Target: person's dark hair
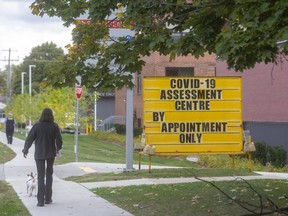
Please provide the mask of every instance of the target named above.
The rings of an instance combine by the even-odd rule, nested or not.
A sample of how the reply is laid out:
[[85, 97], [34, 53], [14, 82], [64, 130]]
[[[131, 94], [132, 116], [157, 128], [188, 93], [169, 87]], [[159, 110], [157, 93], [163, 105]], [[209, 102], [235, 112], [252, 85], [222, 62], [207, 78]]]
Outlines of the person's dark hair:
[[45, 108], [42, 112], [42, 113], [40, 117], [39, 122], [54, 122], [54, 118], [52, 110], [49, 108]]

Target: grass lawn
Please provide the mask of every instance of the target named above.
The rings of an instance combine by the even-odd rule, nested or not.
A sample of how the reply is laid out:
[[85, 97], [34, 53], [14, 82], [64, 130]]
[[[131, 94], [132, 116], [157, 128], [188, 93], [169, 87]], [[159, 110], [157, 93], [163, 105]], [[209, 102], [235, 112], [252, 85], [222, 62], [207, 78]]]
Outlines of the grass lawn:
[[[124, 145], [120, 143], [112, 144], [109, 142], [102, 141], [93, 136], [80, 135], [78, 138], [78, 162], [94, 162], [115, 163], [126, 164], [126, 150]], [[74, 144], [74, 138], [75, 138], [73, 134], [62, 134], [63, 142], [63, 148], [61, 151], [61, 157], [57, 157], [54, 164], [63, 164], [71, 162], [75, 162]], [[162, 157], [154, 156], [152, 160], [153, 165], [173, 166], [182, 167], [200, 167], [196, 164], [186, 160], [185, 157], [170, 158], [168, 157]], [[134, 152], [133, 156], [134, 164], [138, 164], [138, 153]], [[25, 134], [15, 133], [15, 136], [21, 139], [25, 139]], [[148, 157], [144, 156], [142, 158], [142, 164], [148, 164]]]
[[[107, 142], [101, 141], [96, 138], [92, 136], [82, 135], [78, 137], [78, 162], [96, 162], [113, 163], [126, 164], [126, 151], [125, 146], [118, 144], [112, 144]], [[56, 164], [62, 164], [71, 162], [75, 162], [74, 145], [74, 135], [68, 134], [63, 134], [63, 141], [64, 145], [61, 151], [62, 156], [56, 159]], [[186, 160], [185, 157], [170, 158], [166, 157], [158, 157], [154, 156], [152, 160], [153, 165], [173, 166], [182, 167], [198, 167], [198, 165]], [[134, 164], [138, 164], [138, 153], [134, 152], [133, 156]], [[148, 164], [148, 157], [144, 156], [142, 159], [142, 164]]]
[[[92, 189], [93, 192], [107, 200], [137, 216], [147, 215], [168, 216], [180, 215], [185, 216], [198, 215], [202, 216], [211, 215], [243, 215], [252, 213], [240, 207], [236, 203], [241, 201], [244, 206], [255, 212], [259, 212], [260, 201], [259, 197], [262, 197], [262, 207], [270, 207], [267, 197], [271, 200], [280, 208], [288, 205], [288, 195], [287, 193], [288, 181], [272, 180], [259, 180], [247, 181], [239, 180], [241, 181], [219, 182], [215, 182], [216, 187], [206, 182], [147, 186], [135, 186]], [[151, 159], [153, 165], [176, 166], [180, 168], [175, 169], [152, 169], [151, 174], [146, 170], [132, 172], [114, 173], [97, 173], [76, 177], [67, 178], [67, 180], [79, 182], [84, 182], [147, 178], [192, 177], [197, 176], [198, 178], [210, 176], [231, 176], [256, 175], [245, 168], [239, 169], [231, 169], [230, 161], [226, 165], [219, 168], [204, 168], [195, 163], [185, 160], [185, 157], [155, 157]], [[101, 141], [95, 137], [83, 135], [79, 136], [78, 151], [78, 162], [94, 162], [117, 163], [125, 164], [125, 147], [124, 145]], [[56, 164], [62, 164], [70, 162], [75, 162], [74, 145], [74, 135], [63, 134], [64, 145], [61, 152], [63, 156], [56, 158]], [[14, 191], [4, 182], [0, 182], [1, 193], [0, 206], [1, 214], [6, 205], [9, 206], [9, 199], [3, 200], [2, 197], [8, 197]], [[25, 208], [14, 193], [16, 205], [10, 206], [13, 212], [5, 215], [30, 215], [24, 212]], [[0, 158], [5, 155], [4, 162], [14, 157], [13, 153], [6, 146], [0, 146]], [[134, 159], [134, 164], [138, 164], [138, 156], [136, 152], [133, 157]], [[143, 157], [142, 164], [147, 164], [147, 157]], [[221, 191], [225, 192], [231, 199], [227, 198]], [[220, 161], [223, 163], [223, 156]]]
[[[4, 181], [0, 181], [0, 215], [15, 216], [13, 215], [29, 216], [30, 214], [25, 207], [21, 201], [15, 193], [12, 187]], [[14, 151], [13, 151], [9, 148], [1, 143], [0, 144], [0, 164], [2, 164], [8, 161], [13, 159], [16, 155]]]
[[[280, 208], [286, 206], [286, 216], [288, 211], [288, 193], [287, 189], [288, 185], [288, 181], [272, 180], [252, 180], [247, 182], [241, 181], [219, 182], [215, 182], [215, 185], [228, 195], [230, 199], [225, 196], [222, 192], [209, 184], [204, 182], [147, 186], [134, 186], [110, 188], [100, 188], [91, 190], [96, 194], [137, 216], [173, 216], [177, 215], [186, 216], [225, 216], [229, 216], [233, 215], [237, 216], [252, 213], [237, 204], [238, 201], [246, 208], [258, 213], [260, 212], [260, 201], [264, 202], [262, 205], [267, 213], [272, 206], [271, 203], [275, 203]], [[268, 201], [268, 196], [272, 202]], [[272, 214], [275, 215], [282, 215], [280, 214]], [[260, 195], [262, 200], [259, 199]], [[251, 188], [255, 190], [254, 192]]]
[[2, 164], [13, 159], [16, 155], [15, 152], [1, 143], [0, 144], [0, 164]]
[[15, 216], [30, 216], [30, 214], [26, 208], [18, 197], [15, 193], [12, 187], [5, 182], [4, 181], [0, 181], [0, 215]]
[[237, 176], [258, 175], [254, 173], [247, 170], [241, 169], [222, 169], [212, 168], [214, 169], [206, 168], [173, 168], [169, 169], [155, 169], [150, 173], [146, 170], [138, 170], [134, 172], [123, 172], [115, 174], [116, 173], [93, 173], [81, 176], [68, 177], [67, 180], [78, 182], [89, 182], [110, 181], [125, 180], [130, 179], [153, 178], [174, 178], [197, 177], [208, 177], [231, 176]]

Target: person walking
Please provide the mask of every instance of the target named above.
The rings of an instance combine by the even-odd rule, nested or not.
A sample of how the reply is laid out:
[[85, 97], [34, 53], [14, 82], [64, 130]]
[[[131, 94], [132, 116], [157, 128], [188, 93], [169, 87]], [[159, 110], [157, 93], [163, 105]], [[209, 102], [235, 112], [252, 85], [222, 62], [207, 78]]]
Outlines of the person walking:
[[11, 112], [10, 111], [7, 117], [4, 122], [5, 126], [6, 126], [6, 130], [5, 133], [6, 131], [7, 142], [8, 144], [12, 144], [13, 140], [14, 129], [16, 124], [16, 121], [14, 117], [13, 117]]
[[[37, 198], [38, 202], [37, 206], [44, 207], [44, 202], [48, 204], [52, 203], [52, 199], [53, 167], [55, 158], [57, 154], [62, 148], [63, 143], [61, 133], [58, 125], [54, 122], [54, 118], [53, 111], [49, 108], [45, 108], [42, 112], [38, 123], [34, 124], [29, 133], [25, 141], [23, 152], [23, 155], [26, 159], [29, 149], [35, 140], [35, 152], [34, 157], [36, 162], [38, 183], [38, 187]], [[44, 180], [46, 174], [46, 185]], [[45, 170], [45, 164], [47, 165]]]

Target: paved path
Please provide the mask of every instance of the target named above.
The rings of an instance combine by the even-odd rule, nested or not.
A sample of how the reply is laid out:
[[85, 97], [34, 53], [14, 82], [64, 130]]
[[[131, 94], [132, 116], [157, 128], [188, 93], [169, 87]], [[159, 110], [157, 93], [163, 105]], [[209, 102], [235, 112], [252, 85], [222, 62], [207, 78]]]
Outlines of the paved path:
[[[54, 166], [53, 199], [53, 203], [44, 207], [36, 207], [37, 199], [34, 197], [29, 197], [26, 193], [26, 181], [27, 173], [33, 172], [36, 173], [36, 169], [34, 159], [34, 146], [31, 147], [27, 160], [22, 155], [21, 150], [23, 149], [24, 141], [16, 138], [15, 137], [13, 145], [7, 145], [16, 152], [17, 156], [12, 160], [0, 166], [0, 180], [3, 179], [10, 183], [19, 197], [30, 212], [32, 216], [75, 216], [93, 216], [131, 216], [132, 214], [112, 204], [91, 192], [89, 189], [100, 187], [111, 187], [135, 185], [149, 185], [160, 184], [183, 183], [200, 181], [194, 178], [170, 178], [148, 179], [143, 179], [119, 181], [112, 181], [85, 183], [78, 184], [73, 182], [61, 180], [69, 176], [77, 176], [93, 172], [122, 172], [125, 167], [124, 164], [90, 163], [83, 163], [77, 162]], [[219, 177], [202, 178], [211, 181], [220, 181], [235, 180], [235, 178], [252, 179], [283, 179], [288, 180], [288, 173], [274, 173], [258, 172], [258, 176]], [[0, 142], [6, 143], [6, 138], [4, 133], [0, 132]], [[163, 168], [167, 168], [163, 167], [152, 166], [152, 169]], [[142, 165], [142, 169], [147, 169], [147, 166]]]
[[[201, 181], [195, 178], [170, 178], [146, 179], [142, 178], [144, 179], [129, 180], [117, 181], [95, 182], [82, 183], [80, 184], [89, 189], [104, 187], [117, 187], [121, 186], [140, 185], [152, 185], [163, 184], [184, 183], [198, 182]], [[216, 177], [205, 177], [199, 178], [208, 181], [232, 181], [236, 179], [243, 179], [247, 180], [260, 179], [281, 179], [288, 180], [288, 173], [274, 173], [256, 172], [260, 175], [248, 176], [238, 176]]]
[[[4, 179], [11, 184], [17, 194], [29, 211], [32, 216], [105, 216], [128, 216], [133, 215], [128, 212], [110, 203], [104, 199], [96, 195], [81, 185], [73, 182], [63, 180], [56, 176], [56, 166], [53, 185], [53, 203], [49, 205], [45, 205], [44, 207], [36, 207], [37, 201], [36, 197], [29, 197], [26, 193], [26, 185], [27, 173], [33, 172], [36, 173], [36, 168], [34, 160], [34, 146], [31, 147], [27, 158], [25, 159], [22, 154], [21, 151], [24, 145], [24, 141], [19, 139], [14, 138], [13, 144], [9, 145], [17, 154], [16, 158], [4, 164]], [[0, 132], [0, 142], [6, 143], [6, 138], [4, 133]]]

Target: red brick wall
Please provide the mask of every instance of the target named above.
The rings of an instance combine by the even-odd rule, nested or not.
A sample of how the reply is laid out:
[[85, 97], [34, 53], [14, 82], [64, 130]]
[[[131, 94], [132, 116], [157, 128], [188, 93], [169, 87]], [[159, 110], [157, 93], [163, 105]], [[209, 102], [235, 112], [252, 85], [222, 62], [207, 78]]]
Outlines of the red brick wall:
[[253, 69], [244, 71], [243, 73], [232, 70], [228, 70], [226, 62], [217, 61], [216, 66], [216, 76], [242, 76], [243, 107], [243, 121], [268, 122], [288, 122], [288, 95], [287, 91], [288, 87], [288, 62], [284, 60], [282, 64], [275, 65], [271, 64], [257, 64]]
[[[215, 70], [216, 64], [215, 55], [211, 55], [207, 54], [205, 56], [198, 59], [192, 56], [182, 57], [177, 57], [174, 61], [170, 62], [169, 60], [169, 56], [164, 56], [157, 53], [153, 53], [148, 57], [144, 57], [143, 59], [146, 63], [142, 71], [142, 76], [165, 76], [165, 67], [194, 67], [195, 76], [215, 76]], [[125, 103], [124, 103], [126, 95], [126, 89], [122, 89], [115, 92], [115, 115], [125, 115]], [[134, 89], [134, 111], [136, 114], [136, 118], [142, 118], [143, 113], [142, 98], [142, 94], [140, 95], [137, 94], [137, 85]], [[143, 125], [143, 121], [141, 120], [141, 121]], [[136, 84], [136, 77], [135, 82]]]

